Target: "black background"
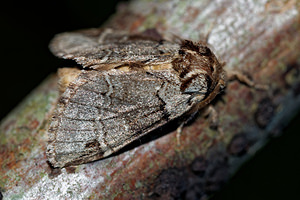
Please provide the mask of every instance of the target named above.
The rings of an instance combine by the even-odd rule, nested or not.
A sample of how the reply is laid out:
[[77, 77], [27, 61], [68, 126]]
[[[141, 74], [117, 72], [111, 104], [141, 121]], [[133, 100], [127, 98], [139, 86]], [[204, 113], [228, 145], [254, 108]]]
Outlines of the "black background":
[[1, 103], [0, 120], [12, 109], [33, 89], [41, 83], [50, 73], [55, 73], [61, 61], [55, 57], [49, 52], [48, 47], [49, 42], [54, 35], [61, 32], [85, 28], [98, 27], [107, 20], [110, 15], [115, 12], [117, 0], [103, 1], [90, 0], [86, 1], [72, 0], [74, 1], [61, 0], [63, 1], [56, 0], [52, 1], [10, 1], [1, 6], [0, 18], [1, 22], [1, 73], [0, 83], [1, 93]]
[[[48, 49], [48, 44], [52, 37], [57, 33], [78, 29], [85, 28], [97, 27], [107, 20], [110, 15], [115, 12], [117, 0], [104, 1], [96, 0], [81, 1], [54, 0], [50, 1], [24, 1], [16, 2], [10, 1], [3, 5], [0, 13], [1, 27], [1, 69], [0, 88], [1, 92], [0, 101], [1, 106], [0, 115], [0, 120], [13, 109], [26, 95], [43, 81], [50, 73], [54, 73], [60, 65], [61, 61], [52, 55]], [[300, 156], [299, 117], [297, 117], [281, 137], [273, 139], [255, 158], [250, 161], [235, 175], [230, 183], [213, 199], [242, 199], [246, 200], [271, 199], [292, 199], [295, 194], [300, 200], [300, 163], [299, 165]]]

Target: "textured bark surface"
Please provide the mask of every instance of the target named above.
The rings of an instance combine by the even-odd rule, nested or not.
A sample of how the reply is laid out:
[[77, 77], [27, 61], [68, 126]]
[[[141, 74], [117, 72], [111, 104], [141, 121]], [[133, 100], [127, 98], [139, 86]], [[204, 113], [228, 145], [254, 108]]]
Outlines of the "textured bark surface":
[[56, 87], [57, 77], [51, 76], [1, 122], [0, 159], [1, 166], [0, 177], [0, 189], [5, 199], [80, 199], [84, 198], [97, 199], [154, 199], [179, 197], [184, 198], [195, 197], [204, 199], [212, 193], [216, 192], [241, 165], [266, 143], [268, 137], [280, 134], [282, 130], [299, 110], [300, 104], [299, 88], [300, 80], [298, 74], [300, 62], [299, 1], [230, 1], [162, 1], [156, 2], [141, 0], [120, 6], [118, 12], [105, 25], [134, 32], [138, 32], [154, 27], [161, 32], [170, 32], [181, 37], [197, 41], [201, 36], [210, 33], [208, 41], [221, 61], [226, 61], [226, 69], [238, 70], [250, 75], [255, 82], [269, 86], [268, 91], [261, 91], [250, 88], [236, 81], [229, 83], [224, 94], [213, 102], [219, 114], [219, 126], [224, 133], [210, 129], [208, 120], [200, 117], [183, 129], [179, 146], [176, 140], [176, 132], [165, 133], [170, 127], [155, 131], [152, 135], [164, 135], [154, 140], [146, 139], [147, 143], [140, 145], [139, 140], [125, 151], [106, 159], [83, 165], [56, 170], [51, 169], [47, 163], [45, 152], [47, 138], [45, 134], [52, 111], [55, 107], [58, 96]]

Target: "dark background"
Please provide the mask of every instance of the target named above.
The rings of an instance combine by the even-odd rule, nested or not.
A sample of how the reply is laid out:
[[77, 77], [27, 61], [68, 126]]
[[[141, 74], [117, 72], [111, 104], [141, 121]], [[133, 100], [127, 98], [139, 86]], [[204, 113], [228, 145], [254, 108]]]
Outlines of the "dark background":
[[0, 80], [1, 96], [1, 101], [0, 120], [12, 109], [33, 89], [41, 83], [50, 73], [54, 73], [60, 65], [62, 61], [53, 56], [48, 49], [49, 42], [54, 35], [61, 32], [85, 28], [98, 27], [107, 20], [110, 15], [115, 12], [117, 0], [101, 1], [92, 0], [82, 1], [53, 0], [49, 1], [8, 1], [3, 5], [0, 13], [1, 35], [1, 76]]
[[[52, 37], [57, 33], [78, 29], [85, 28], [97, 27], [107, 20], [111, 14], [115, 12], [115, 8], [118, 1], [114, 0], [106, 1], [95, 0], [81, 1], [54, 0], [37, 2], [31, 1], [24, 1], [16, 2], [10, 1], [3, 5], [0, 13], [1, 31], [1, 69], [0, 88], [1, 92], [0, 101], [1, 106], [0, 115], [0, 120], [13, 109], [26, 95], [43, 81], [50, 73], [54, 73], [61, 64], [62, 61], [53, 56], [48, 49], [48, 44]], [[299, 117], [297, 117], [285, 132], [283, 136], [271, 140], [271, 142], [250, 161], [235, 175], [230, 183], [213, 199], [239, 199], [250, 200], [285, 199], [292, 199], [295, 195], [300, 200], [300, 163], [299, 165], [300, 156]]]

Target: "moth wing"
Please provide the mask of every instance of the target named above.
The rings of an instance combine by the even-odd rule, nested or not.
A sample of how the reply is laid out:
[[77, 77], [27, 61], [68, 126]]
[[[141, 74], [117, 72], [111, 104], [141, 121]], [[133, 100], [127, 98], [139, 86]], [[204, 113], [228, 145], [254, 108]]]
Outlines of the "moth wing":
[[66, 59], [72, 59], [84, 67], [87, 67], [95, 69], [108, 69], [117, 67], [125, 64], [136, 63], [148, 65], [151, 64], [161, 64], [170, 62], [177, 56], [180, 46], [178, 43], [174, 43], [167, 41], [158, 41], [151, 38], [140, 37], [136, 35], [129, 35], [124, 32], [114, 32], [110, 29], [106, 29], [105, 31], [101, 31], [98, 29], [92, 29], [88, 30], [75, 32], [70, 32], [59, 34], [50, 42], [50, 49], [54, 55]]
[[173, 73], [169, 72], [153, 72], [157, 74], [147, 73], [143, 71], [133, 71], [126, 72], [114, 69], [106, 71], [85, 71], [80, 74], [76, 80], [71, 83], [62, 95], [48, 132], [49, 140], [47, 151], [48, 158], [54, 167], [61, 167], [69, 165], [85, 163], [91, 161], [104, 157], [118, 150], [127, 144], [156, 128], [166, 123], [170, 120], [182, 115], [192, 106], [187, 103], [191, 96], [188, 94], [181, 94], [179, 81]]

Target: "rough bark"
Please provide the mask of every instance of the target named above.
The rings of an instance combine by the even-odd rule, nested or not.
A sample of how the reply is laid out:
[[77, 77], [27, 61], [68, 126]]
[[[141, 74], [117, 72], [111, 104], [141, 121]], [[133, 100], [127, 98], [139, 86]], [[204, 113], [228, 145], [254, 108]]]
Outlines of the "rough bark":
[[239, 166], [252, 156], [267, 142], [270, 136], [278, 135], [298, 111], [300, 106], [300, 79], [298, 75], [300, 60], [300, 32], [299, 1], [232, 1], [228, 0], [216, 1], [178, 1], [174, 0], [156, 1], [139, 0], [131, 2], [127, 5], [120, 5], [118, 11], [105, 25], [117, 29], [124, 29], [134, 33], [152, 28], [197, 41], [204, 35], [210, 34], [208, 40], [220, 60], [226, 61], [226, 69], [240, 71], [251, 76], [255, 83], [268, 85], [270, 89], [266, 91], [250, 88], [236, 81], [229, 82], [224, 94], [213, 102], [219, 115], [219, 126], [224, 134], [210, 128], [210, 122], [201, 116], [184, 128], [179, 145], [177, 145], [176, 131], [165, 133], [173, 126], [160, 129], [152, 133], [157, 139], [145, 138], [146, 143], [141, 145], [138, 141], [117, 155], [91, 163], [59, 170], [53, 170], [48, 165], [45, 152], [47, 139], [46, 130], [58, 97], [56, 76], [51, 76], [29, 95], [22, 103], [1, 122], [0, 159], [1, 166], [0, 177], [0, 188], [5, 199], [15, 199], [132, 199], [189, 198], [193, 196], [202, 199], [215, 192], [235, 173]]

